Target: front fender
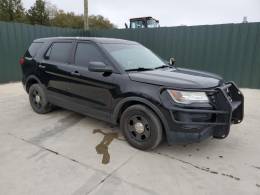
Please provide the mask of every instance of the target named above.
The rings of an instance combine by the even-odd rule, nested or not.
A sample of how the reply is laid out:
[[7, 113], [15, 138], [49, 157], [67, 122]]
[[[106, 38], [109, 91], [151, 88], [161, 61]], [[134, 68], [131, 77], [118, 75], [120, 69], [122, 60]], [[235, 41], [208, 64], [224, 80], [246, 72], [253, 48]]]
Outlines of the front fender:
[[161, 121], [163, 126], [166, 131], [170, 128], [169, 127], [168, 123], [160, 109], [155, 104], [148, 100], [144, 98], [135, 96], [131, 96], [133, 97], [127, 97], [119, 101], [116, 105], [112, 114], [112, 122], [116, 125], [118, 120], [117, 119], [121, 116], [119, 116], [121, 113], [121, 109], [126, 105], [130, 103], [132, 105], [131, 103], [137, 104], [139, 103], [145, 105], [149, 108], [158, 116]]

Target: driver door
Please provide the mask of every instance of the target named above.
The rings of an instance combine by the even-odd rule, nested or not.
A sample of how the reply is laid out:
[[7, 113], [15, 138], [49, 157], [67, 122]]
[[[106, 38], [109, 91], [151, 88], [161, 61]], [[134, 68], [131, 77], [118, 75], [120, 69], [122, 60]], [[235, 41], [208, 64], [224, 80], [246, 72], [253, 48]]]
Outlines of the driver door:
[[78, 42], [75, 48], [74, 63], [75, 74], [73, 74], [74, 82], [69, 85], [69, 93], [72, 94], [72, 101], [77, 104], [80, 109], [84, 109], [84, 113], [91, 115], [104, 120], [110, 120], [110, 116], [112, 105], [111, 105], [114, 91], [117, 85], [116, 85], [113, 73], [108, 75], [103, 73], [97, 72], [91, 72], [88, 70], [89, 62], [102, 62], [109, 66], [110, 62], [106, 58], [106, 57], [98, 47], [98, 46], [90, 42], [86, 41], [84, 42]]

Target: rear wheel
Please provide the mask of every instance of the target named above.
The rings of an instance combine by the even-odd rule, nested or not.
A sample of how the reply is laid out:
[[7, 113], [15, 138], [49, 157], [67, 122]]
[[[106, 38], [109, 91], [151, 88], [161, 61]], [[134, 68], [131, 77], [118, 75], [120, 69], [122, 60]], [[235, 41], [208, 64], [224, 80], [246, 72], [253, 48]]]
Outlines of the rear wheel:
[[161, 122], [157, 116], [155, 115], [153, 111], [145, 106], [141, 105], [135, 105], [126, 109], [123, 113], [120, 120], [120, 127], [126, 139], [129, 143], [129, 144], [138, 149], [145, 150], [153, 149], [159, 145], [162, 139], [162, 126]]
[[41, 85], [37, 84], [33, 84], [29, 89], [29, 99], [32, 109], [37, 113], [41, 114], [45, 114], [51, 111], [52, 110], [52, 106], [47, 100], [46, 95]]

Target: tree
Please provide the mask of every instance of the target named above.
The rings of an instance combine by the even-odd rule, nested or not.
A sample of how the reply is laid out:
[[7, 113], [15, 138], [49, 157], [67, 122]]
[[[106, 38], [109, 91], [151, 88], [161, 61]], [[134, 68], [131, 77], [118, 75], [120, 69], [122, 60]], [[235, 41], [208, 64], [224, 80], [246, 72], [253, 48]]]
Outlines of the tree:
[[72, 12], [65, 13], [63, 10], [59, 10], [54, 17], [50, 22], [52, 26], [62, 27], [77, 28], [83, 28], [84, 23], [83, 18], [81, 15], [76, 15]]
[[30, 23], [33, 24], [45, 25], [49, 25], [49, 15], [48, 11], [46, 7], [46, 2], [43, 0], [36, 0], [35, 4], [27, 11], [27, 17]]
[[[60, 11], [57, 11], [55, 16], [50, 20], [50, 24], [53, 26], [63, 27], [76, 28], [83, 28], [84, 26], [84, 20], [83, 15], [76, 15], [75, 13], [71, 12], [67, 12], [67, 13], [62, 10], [58, 10]], [[114, 25], [107, 19], [100, 15], [96, 16], [95, 15], [91, 15], [90, 17], [89, 15], [89, 25], [90, 29], [108, 29], [115, 28], [115, 25]]]
[[56, 5], [51, 3], [52, 2], [46, 1], [45, 0], [45, 4], [48, 14], [49, 14], [49, 18], [50, 20], [53, 19], [58, 12], [58, 9]]
[[24, 19], [24, 9], [21, 0], [0, 0], [0, 20], [5, 21], [23, 21]]
[[116, 26], [107, 19], [100, 15], [94, 16], [96, 15], [92, 15], [90, 16], [89, 17], [89, 28], [92, 29], [109, 29], [116, 28]]

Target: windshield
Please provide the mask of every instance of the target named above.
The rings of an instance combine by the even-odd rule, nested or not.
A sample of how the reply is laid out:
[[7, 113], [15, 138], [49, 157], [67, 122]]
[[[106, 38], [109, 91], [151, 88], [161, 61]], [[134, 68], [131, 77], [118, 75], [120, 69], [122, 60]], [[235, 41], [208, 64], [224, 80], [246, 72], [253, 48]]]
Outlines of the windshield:
[[130, 23], [130, 28], [134, 29], [137, 28], [145, 28], [145, 22], [140, 20], [141, 21], [135, 21]]
[[162, 66], [166, 63], [162, 60], [151, 51], [143, 46], [138, 44], [103, 44], [103, 46], [106, 50], [116, 61], [116, 62], [124, 68], [124, 70], [143, 69], [154, 69]]
[[159, 27], [159, 23], [155, 20], [153, 19], [151, 19], [147, 21], [147, 27], [150, 28], [155, 28]]

